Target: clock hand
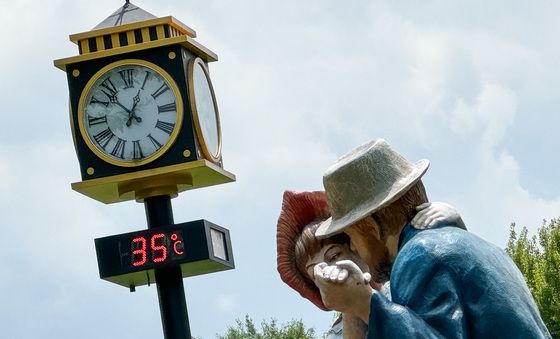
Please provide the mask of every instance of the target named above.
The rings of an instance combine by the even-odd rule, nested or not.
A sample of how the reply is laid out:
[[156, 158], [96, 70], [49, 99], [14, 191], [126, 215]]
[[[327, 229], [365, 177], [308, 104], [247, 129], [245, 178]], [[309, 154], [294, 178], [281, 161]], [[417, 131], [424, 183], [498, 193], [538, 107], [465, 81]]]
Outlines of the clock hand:
[[134, 112], [136, 105], [139, 103], [140, 99], [139, 95], [140, 91], [139, 89], [137, 94], [133, 99], [133, 105], [131, 109], [132, 112]]
[[141, 122], [142, 120], [142, 118], [137, 116], [136, 115], [135, 113], [131, 111], [129, 115], [129, 117], [127, 123], [126, 122], [127, 127], [131, 127], [130, 126], [132, 122], [132, 119], [134, 119], [138, 122]]
[[128, 110], [126, 107], [119, 102], [117, 100], [116, 104], [126, 111], [129, 114], [133, 113], [131, 112], [133, 111]]
[[139, 96], [140, 91], [139, 89], [137, 94], [133, 99], [133, 106], [131, 110], [132, 116], [137, 122], [141, 122], [142, 120], [141, 118], [136, 116], [135, 109], [137, 105], [140, 101], [140, 97]]
[[126, 124], [128, 128], [129, 127], [130, 127], [133, 117], [137, 122], [141, 122], [142, 120], [143, 119], [137, 116], [136, 117], [135, 111], [136, 105], [139, 103], [140, 99], [139, 95], [140, 91], [139, 89], [137, 94], [133, 99], [133, 105], [130, 111], [129, 112], [129, 118]]
[[126, 123], [126, 127], [130, 127], [131, 125], [133, 117], [137, 122], [141, 122], [142, 120], [141, 118], [136, 116], [134, 110], [137, 104], [140, 100], [139, 95], [140, 89], [137, 94], [133, 99], [133, 106], [131, 110], [130, 110], [123, 105], [119, 102], [117, 97], [116, 94], [114, 95], [109, 96], [110, 102], [116, 104], [126, 111], [128, 113], [129, 117]]
[[116, 94], [109, 96], [110, 102], [116, 104], [126, 111], [130, 116], [131, 112], [130, 110], [129, 110], [123, 105], [119, 102]]
[[129, 118], [126, 124], [129, 128], [132, 122], [132, 119], [134, 119], [138, 122], [141, 122], [142, 120], [143, 119], [137, 116], [136, 117], [135, 109], [140, 100], [140, 99], [139, 95], [140, 91], [139, 89], [137, 94], [133, 99], [133, 105], [130, 111], [129, 112]]

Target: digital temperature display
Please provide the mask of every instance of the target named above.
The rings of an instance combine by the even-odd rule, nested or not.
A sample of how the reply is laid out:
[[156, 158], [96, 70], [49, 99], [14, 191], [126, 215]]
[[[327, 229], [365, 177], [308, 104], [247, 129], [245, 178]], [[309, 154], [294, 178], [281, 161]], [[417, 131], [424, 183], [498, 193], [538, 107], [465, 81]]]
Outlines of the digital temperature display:
[[95, 239], [100, 277], [127, 287], [138, 286], [155, 282], [154, 269], [175, 265], [180, 265], [184, 277], [234, 268], [233, 258], [228, 230], [204, 220], [199, 220], [186, 223], [161, 227], [140, 231]]
[[130, 249], [124, 248], [125, 253], [121, 253], [123, 258], [130, 256], [132, 266], [137, 267], [158, 263], [162, 263], [168, 260], [181, 259], [185, 253], [183, 238], [180, 232], [164, 233], [160, 233], [152, 234], [149, 238], [142, 236], [137, 236], [131, 239], [130, 244]]

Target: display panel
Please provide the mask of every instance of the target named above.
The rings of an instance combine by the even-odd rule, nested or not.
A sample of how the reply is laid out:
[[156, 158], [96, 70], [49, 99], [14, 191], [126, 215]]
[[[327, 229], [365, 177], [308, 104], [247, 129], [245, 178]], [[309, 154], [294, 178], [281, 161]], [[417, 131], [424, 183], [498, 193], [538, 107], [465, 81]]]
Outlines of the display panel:
[[190, 222], [95, 239], [100, 278], [131, 288], [137, 286], [155, 282], [154, 273], [155, 269], [176, 265], [180, 265], [183, 277], [209, 273], [233, 268], [234, 266], [230, 239], [228, 230], [205, 220], [199, 220]]

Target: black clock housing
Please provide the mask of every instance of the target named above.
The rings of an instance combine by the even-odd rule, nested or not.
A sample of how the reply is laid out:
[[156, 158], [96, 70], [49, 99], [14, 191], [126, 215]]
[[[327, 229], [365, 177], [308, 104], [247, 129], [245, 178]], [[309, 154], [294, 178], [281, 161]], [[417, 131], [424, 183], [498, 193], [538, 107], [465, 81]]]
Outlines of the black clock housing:
[[[196, 61], [207, 71], [207, 64], [218, 60], [217, 55], [195, 40], [196, 32], [172, 16], [158, 18], [136, 7], [131, 11], [128, 5], [109, 17], [90, 31], [70, 35], [70, 40], [78, 45], [79, 55], [54, 61], [55, 66], [67, 73], [69, 89], [70, 121], [75, 148], [79, 163], [82, 181], [72, 183], [72, 189], [94, 199], [107, 204], [131, 200], [142, 201], [147, 197], [158, 195], [176, 196], [179, 192], [235, 181], [235, 175], [224, 170], [221, 153], [221, 138], [218, 114], [216, 120], [219, 140], [218, 155], [210, 156], [205, 152], [206, 138], [200, 131], [200, 120], [196, 108], [196, 95], [192, 95], [190, 66]], [[166, 83], [173, 92], [174, 103], [158, 102], [159, 92], [139, 92], [133, 98], [129, 85], [130, 73], [122, 72], [117, 68], [127, 64], [151, 68], [154, 76], [146, 84], [147, 74], [140, 89], [150, 88], [151, 81], [157, 77]], [[157, 114], [175, 109], [172, 120], [167, 116], [149, 116], [144, 110], [135, 111], [134, 100], [140, 101]], [[119, 135], [120, 121], [124, 127], [149, 121], [150, 123]], [[108, 78], [98, 81], [111, 72], [119, 74], [122, 80], [117, 78], [116, 85]], [[113, 113], [100, 116], [102, 108], [95, 114], [102, 103]], [[115, 22], [115, 16], [125, 10], [128, 14]], [[114, 94], [124, 88], [122, 99]], [[126, 98], [129, 103], [124, 105], [118, 101]], [[150, 135], [151, 122], [153, 127], [156, 134]], [[141, 147], [148, 147], [144, 157]], [[136, 84], [139, 79], [132, 75]], [[108, 124], [105, 130], [101, 124]]]
[[[200, 152], [194, 129], [187, 90], [187, 67], [188, 61], [196, 56], [180, 45], [172, 45], [112, 56], [67, 65], [67, 73], [70, 97], [71, 121], [75, 147], [80, 166], [82, 180], [87, 180], [161, 167], [202, 159], [203, 155]], [[177, 139], [167, 152], [148, 164], [134, 167], [122, 167], [108, 163], [97, 156], [87, 145], [78, 127], [78, 104], [85, 87], [94, 74], [107, 65], [116, 61], [124, 59], [138, 59], [147, 61], [161, 67], [172, 77], [180, 91], [184, 109], [183, 121]]]

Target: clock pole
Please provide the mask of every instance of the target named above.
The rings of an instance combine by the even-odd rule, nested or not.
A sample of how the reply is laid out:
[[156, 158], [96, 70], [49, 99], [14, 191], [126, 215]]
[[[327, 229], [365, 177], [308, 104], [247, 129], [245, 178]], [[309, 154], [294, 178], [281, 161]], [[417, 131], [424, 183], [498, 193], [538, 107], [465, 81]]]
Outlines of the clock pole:
[[[178, 339], [191, 338], [182, 274], [180, 266], [173, 266], [169, 267], [155, 269], [155, 273], [162, 324], [165, 339]], [[171, 200], [170, 195], [149, 197], [144, 200], [148, 228], [152, 229], [174, 224]]]

